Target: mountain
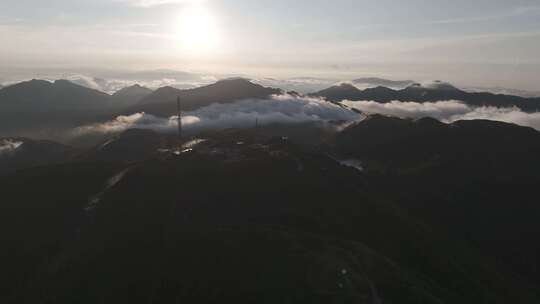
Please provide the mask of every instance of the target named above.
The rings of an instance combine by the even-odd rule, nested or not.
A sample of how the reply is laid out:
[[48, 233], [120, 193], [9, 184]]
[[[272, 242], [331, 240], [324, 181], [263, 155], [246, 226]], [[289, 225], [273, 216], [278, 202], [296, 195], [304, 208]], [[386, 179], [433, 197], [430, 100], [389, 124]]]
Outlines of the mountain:
[[[540, 231], [537, 187], [540, 183], [540, 131], [511, 124], [484, 120], [462, 121], [446, 124], [430, 118], [410, 120], [374, 115], [340, 129], [329, 124], [267, 125], [251, 129], [210, 131], [179, 141], [176, 136], [136, 129], [128, 130], [84, 151], [51, 142], [9, 137], [0, 139], [0, 236], [4, 250], [0, 251], [0, 282], [6, 292], [0, 293], [1, 303], [87, 303], [256, 302], [260, 299], [273, 303], [538, 303], [540, 299], [540, 246], [536, 240]], [[459, 89], [443, 84], [410, 86], [410, 94], [426, 89], [453, 92]], [[396, 91], [380, 87], [362, 91], [389, 96]], [[164, 87], [159, 93], [172, 98], [178, 90]], [[222, 87], [213, 91], [207, 88], [201, 92], [227, 92]]]
[[466, 92], [444, 82], [437, 81], [427, 86], [416, 83], [400, 90], [395, 90], [383, 87], [371, 88], [360, 90], [351, 85], [345, 84], [339, 86], [335, 86], [309, 95], [322, 97], [334, 102], [345, 100], [366, 100], [386, 103], [394, 100], [416, 102], [431, 102], [451, 100], [459, 100], [473, 106], [518, 107], [524, 111], [533, 112], [540, 110], [540, 98], [525, 98], [517, 96], [506, 95], [487, 93]]
[[57, 110], [71, 109], [84, 110], [99, 108], [108, 105], [109, 99], [107, 94], [96, 90], [89, 89], [66, 80], [58, 80], [54, 82], [50, 82], [42, 80], [30, 80], [32, 81], [22, 82], [5, 88], [0, 94], [0, 106], [3, 109], [17, 111], [39, 111], [52, 109]]
[[346, 83], [342, 83], [342, 84], [330, 87], [313, 94], [312, 95], [323, 97], [331, 101], [353, 100], [363, 92], [353, 85]]
[[47, 137], [64, 138], [67, 130], [82, 125], [109, 120], [121, 114], [132, 114], [138, 112], [144, 112], [166, 116], [176, 114], [176, 97], [181, 95], [183, 110], [188, 111], [209, 105], [216, 102], [224, 103], [249, 98], [263, 98], [282, 92], [276, 89], [266, 88], [243, 79], [227, 79], [207, 86], [188, 90], [180, 90], [170, 87], [163, 87], [153, 92], [146, 88], [136, 85], [121, 90], [111, 95], [79, 85], [66, 80], [59, 80], [52, 82], [41, 80], [33, 80], [16, 84], [0, 90], [0, 128], [2, 136], [25, 136], [32, 134], [47, 138]]
[[533, 129], [505, 123], [484, 120], [460, 121], [450, 124], [445, 124], [429, 118], [413, 121], [374, 115], [360, 123], [349, 127], [338, 135], [335, 142], [338, 153], [349, 159], [357, 159], [370, 174], [374, 193], [389, 193], [388, 197], [430, 225], [449, 232], [457, 239], [468, 241], [487, 255], [494, 257], [520, 276], [536, 283], [540, 283], [540, 269], [536, 266], [540, 261], [540, 246], [535, 242], [530, 242], [540, 230], [537, 219], [540, 214], [540, 207], [537, 203], [536, 185], [540, 183], [540, 164], [538, 157], [540, 150], [540, 132]]
[[68, 161], [76, 152], [74, 148], [50, 141], [38, 141], [25, 138], [0, 138], [0, 175], [4, 175], [19, 170], [39, 166], [49, 165]]
[[142, 100], [139, 104], [129, 108], [124, 112], [129, 113], [144, 112], [156, 115], [165, 116], [176, 115], [176, 100], [179, 95], [182, 100], [182, 106], [183, 110], [188, 111], [194, 110], [215, 103], [228, 103], [243, 99], [254, 98], [264, 98], [281, 92], [279, 89], [267, 88], [253, 83], [245, 79], [235, 78], [237, 79], [230, 79], [222, 80], [210, 85], [188, 90], [180, 90], [170, 87], [165, 87], [158, 89]]
[[429, 157], [435, 155], [438, 162], [443, 162], [445, 157], [463, 162], [468, 154], [472, 159], [477, 158], [481, 161], [487, 160], [487, 155], [496, 155], [510, 159], [518, 155], [522, 155], [519, 160], [498, 163], [494, 168], [505, 166], [504, 172], [518, 167], [514, 165], [526, 160], [534, 164], [535, 153], [540, 149], [540, 133], [534, 129], [501, 122], [482, 120], [460, 121], [450, 124], [446, 124], [431, 118], [424, 118], [417, 120], [409, 120], [377, 115], [372, 115], [363, 121], [348, 128], [339, 133], [336, 139], [338, 146], [344, 153], [359, 156], [363, 156], [378, 162], [384, 162], [390, 167], [409, 169], [423, 162], [429, 163]]
[[133, 105], [139, 102], [143, 99], [150, 95], [153, 91], [145, 87], [141, 86], [137, 84], [132, 86], [123, 88], [116, 92], [112, 96], [113, 102], [120, 104], [124, 106]]
[[360, 85], [377, 87], [379, 86], [396, 88], [409, 86], [415, 83], [414, 81], [410, 80], [397, 81], [379, 78], [373, 77], [368, 77], [366, 78], [359, 78], [352, 81], [355, 84]]
[[[5, 248], [2, 252], [0, 280], [7, 292], [0, 294], [3, 303], [53, 302], [58, 303], [109, 303], [188, 302], [192, 303], [227, 302], [245, 303], [261, 299], [274, 303], [538, 303], [538, 289], [465, 241], [451, 238], [434, 226], [429, 226], [383, 192], [374, 191], [378, 184], [370, 175], [342, 165], [324, 151], [297, 146], [284, 138], [261, 138], [250, 131], [228, 130], [210, 135], [183, 154], [164, 153], [131, 163], [91, 160], [22, 171], [0, 179], [2, 190], [0, 233]], [[137, 130], [132, 135], [148, 138]]]
[[78, 160], [95, 161], [109, 161], [126, 162], [128, 163], [143, 160], [156, 155], [160, 147], [166, 146], [166, 143], [173, 140], [152, 130], [130, 129], [119, 134], [92, 148], [77, 157]]
[[50, 126], [70, 126], [94, 121], [105, 116], [114, 105], [108, 94], [81, 86], [65, 80], [58, 80], [52, 83], [44, 80], [33, 80], [15, 84], [0, 90], [0, 131], [8, 133], [22, 129], [44, 129]]
[[320, 90], [329, 86], [339, 81], [335, 79], [320, 78], [314, 77], [299, 77], [280, 79], [274, 78], [264, 77], [262, 78], [254, 79], [253, 81], [258, 84], [268, 87], [279, 88], [285, 91], [294, 91], [303, 94]]

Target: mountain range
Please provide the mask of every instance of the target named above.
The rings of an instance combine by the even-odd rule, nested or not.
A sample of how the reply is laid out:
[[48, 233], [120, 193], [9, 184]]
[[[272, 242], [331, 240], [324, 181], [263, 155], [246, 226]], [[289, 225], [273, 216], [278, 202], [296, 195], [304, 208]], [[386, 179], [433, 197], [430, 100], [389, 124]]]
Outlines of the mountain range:
[[361, 90], [353, 85], [345, 83], [325, 89], [309, 95], [314, 96], [322, 97], [330, 101], [338, 102], [344, 100], [358, 101], [359, 100], [374, 101], [382, 103], [387, 103], [391, 101], [416, 102], [432, 102], [452, 100], [462, 101], [469, 105], [475, 106], [511, 107], [515, 106], [526, 112], [535, 112], [540, 110], [540, 98], [526, 98], [517, 96], [487, 93], [485, 92], [465, 92], [447, 83], [439, 82], [431, 86], [423, 86], [422, 84], [416, 83], [400, 90], [396, 90], [381, 86]]
[[29, 129], [35, 131], [40, 128], [44, 129], [51, 126], [73, 126], [98, 120], [104, 118], [115, 106], [112, 97], [105, 93], [95, 90], [86, 88], [65, 80], [58, 80], [54, 82], [39, 80], [32, 80], [9, 86], [0, 90], [0, 129], [6, 133], [16, 132], [22, 129]]
[[430, 225], [440, 227], [458, 239], [467, 240], [479, 248], [487, 255], [503, 262], [520, 276], [539, 283], [539, 269], [534, 265], [539, 258], [540, 246], [534, 242], [524, 241], [540, 231], [540, 226], [536, 224], [540, 212], [534, 188], [540, 183], [540, 163], [537, 158], [540, 151], [540, 133], [534, 129], [498, 122], [481, 120], [461, 121], [450, 124], [444, 124], [434, 119], [426, 118], [414, 121], [374, 115], [364, 121], [341, 132], [336, 139], [336, 148], [343, 157], [361, 159], [365, 167], [380, 179], [378, 191], [387, 193], [399, 204]]
[[170, 116], [176, 114], [176, 97], [181, 96], [184, 111], [192, 110], [215, 103], [226, 103], [242, 99], [257, 98], [264, 98], [282, 92], [278, 89], [266, 88], [244, 79], [226, 79], [211, 85], [200, 87], [195, 89], [181, 90], [170, 87], [164, 87], [155, 91], [136, 85], [122, 89], [111, 95], [64, 80], [59, 80], [52, 82], [41, 80], [33, 80], [12, 85], [0, 90], [0, 128], [4, 135], [16, 135], [24, 131], [23, 134], [31, 133], [36, 134], [47, 128], [70, 128], [85, 124], [112, 119], [121, 114], [130, 114], [141, 112], [164, 116]]
[[245, 99], [268, 98], [270, 95], [282, 93], [279, 89], [268, 88], [253, 83], [248, 80], [239, 78], [229, 79], [221, 80], [213, 84], [193, 89], [181, 90], [171, 87], [165, 87], [158, 89], [148, 96], [144, 98], [136, 105], [125, 110], [124, 112], [128, 113], [145, 112], [151, 114], [168, 117], [176, 114], [176, 105], [177, 97], [180, 97], [182, 102], [182, 109], [185, 111], [191, 111], [215, 103], [227, 103]]
[[[31, 134], [46, 138], [52, 134], [65, 132], [66, 129], [73, 128], [81, 125], [114, 119], [117, 115], [130, 115], [134, 113], [143, 112], [159, 116], [168, 117], [176, 114], [176, 97], [181, 96], [183, 111], [190, 111], [216, 103], [228, 103], [244, 99], [264, 99], [271, 95], [284, 93], [279, 89], [264, 87], [242, 78], [220, 80], [213, 84], [191, 89], [181, 90], [171, 87], [163, 87], [153, 91], [139, 85], [124, 88], [111, 95], [64, 80], [58, 80], [54, 82], [35, 80], [19, 83], [0, 89], [0, 128], [3, 136], [23, 136]], [[516, 96], [486, 93], [474, 93], [466, 92], [444, 82], [436, 82], [430, 85], [413, 84], [403, 89], [397, 90], [381, 86], [361, 90], [350, 84], [337, 85], [309, 95], [321, 97], [333, 102], [345, 100], [371, 100], [384, 103], [394, 100], [420, 102], [432, 102], [444, 100], [459, 100], [473, 106], [517, 107], [527, 112], [534, 112], [540, 109], [540, 98], [525, 98]], [[390, 86], [402, 85], [410, 81], [393, 81], [376, 78], [363, 78], [354, 81], [384, 84]]]
[[68, 162], [76, 153], [77, 149], [56, 142], [45, 140], [34, 140], [27, 138], [0, 138], [0, 176], [22, 169]]
[[129, 106], [145, 98], [154, 92], [150, 89], [137, 84], [135, 85], [123, 88], [115, 92], [112, 96], [116, 103], [120, 103], [119, 107], [120, 106]]
[[357, 85], [364, 85], [377, 87], [378, 86], [388, 87], [392, 88], [397, 87], [406, 87], [411, 85], [415, 83], [413, 80], [390, 80], [381, 78], [373, 77], [367, 77], [365, 78], [360, 78], [352, 80], [352, 84], [353, 83]]
[[[540, 299], [539, 247], [536, 240], [540, 227], [537, 220], [540, 212], [535, 193], [539, 178], [540, 131], [505, 123], [477, 120], [443, 124], [433, 119], [407, 120], [375, 115], [319, 138], [319, 143], [296, 140], [309, 132], [294, 131], [295, 127], [266, 126], [253, 129], [212, 131], [182, 141], [180, 154], [175, 137], [146, 130], [130, 130], [112, 137], [93, 148], [66, 154], [63, 161], [13, 171], [0, 178], [2, 189], [0, 235], [3, 241], [0, 281], [7, 292], [0, 294], [3, 303], [72, 302], [84, 303], [129, 301], [133, 303], [162, 302], [248, 302], [260, 299], [284, 303], [537, 303]], [[41, 149], [34, 149], [32, 159], [39, 157]], [[321, 128], [306, 123], [300, 129]], [[348, 165], [355, 160], [362, 168]], [[5, 157], [16, 157], [18, 151]]]

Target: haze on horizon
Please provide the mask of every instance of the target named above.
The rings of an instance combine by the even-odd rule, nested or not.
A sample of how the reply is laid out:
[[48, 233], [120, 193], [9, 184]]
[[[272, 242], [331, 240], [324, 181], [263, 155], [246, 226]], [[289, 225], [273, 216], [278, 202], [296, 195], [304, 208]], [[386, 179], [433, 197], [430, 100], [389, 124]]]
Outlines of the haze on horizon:
[[303, 76], [345, 78], [369, 76], [420, 80], [440, 79], [467, 86], [495, 86], [538, 91], [540, 80], [540, 6], [537, 0], [520, 0], [434, 1], [414, 0], [405, 2], [342, 0], [331, 1], [313, 0], [286, 1], [282, 0], [67, 0], [9, 0], [0, 2], [0, 80], [9, 79], [14, 74], [37, 70], [93, 72], [167, 69], [232, 74], [238, 73], [276, 77], [290, 77]]

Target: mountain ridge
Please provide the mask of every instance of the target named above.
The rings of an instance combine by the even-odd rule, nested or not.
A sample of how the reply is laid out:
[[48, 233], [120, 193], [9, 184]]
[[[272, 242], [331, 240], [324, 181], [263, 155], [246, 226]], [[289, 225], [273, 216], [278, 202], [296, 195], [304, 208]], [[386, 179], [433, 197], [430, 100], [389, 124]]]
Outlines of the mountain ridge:
[[362, 90], [348, 84], [343, 84], [339, 86], [335, 86], [310, 94], [310, 96], [322, 97], [330, 101], [337, 102], [344, 100], [358, 101], [361, 100], [374, 101], [382, 103], [387, 103], [394, 100], [405, 102], [430, 102], [454, 100], [458, 100], [473, 106], [484, 106], [507, 107], [517, 106], [524, 111], [529, 112], [533, 112], [540, 111], [540, 98], [527, 98], [509, 95], [495, 94], [484, 92], [479, 93], [475, 92], [470, 93], [459, 89], [449, 84], [440, 82], [434, 87], [426, 87], [417, 83], [400, 90], [396, 90], [384, 87], [370, 88]]
[[181, 98], [183, 111], [190, 111], [215, 103], [227, 103], [237, 101], [242, 99], [259, 98], [266, 98], [274, 94], [278, 94], [282, 92], [281, 90], [272, 88], [267, 88], [243, 78], [234, 78], [230, 79], [221, 80], [213, 84], [208, 85], [192, 89], [180, 90], [169, 86], [160, 88], [139, 102], [139, 104], [129, 108], [123, 112], [130, 113], [143, 112], [161, 116], [171, 116], [176, 114], [176, 104], [177, 96]]
[[[391, 154], [350, 152], [349, 156], [362, 159], [363, 171], [342, 165], [335, 153], [345, 147], [338, 137], [336, 152], [332, 147], [301, 147], [282, 136], [264, 137], [259, 130], [226, 130], [209, 133], [178, 155], [167, 149], [125, 162], [137, 144], [143, 153], [157, 134], [146, 130], [130, 130], [96, 147], [101, 155], [80, 161], [22, 170], [0, 179], [5, 186], [0, 234], [7, 245], [3, 255], [0, 281], [10, 292], [0, 296], [8, 302], [36, 302], [54, 299], [56, 303], [70, 303], [84, 293], [81, 303], [93, 303], [102, 297], [111, 302], [129, 299], [131, 303], [145, 303], [157, 297], [164, 302], [182, 300], [197, 302], [250, 302], [254, 297], [298, 303], [325, 303], [329, 300], [346, 303], [378, 302], [407, 303], [535, 303], [539, 297], [534, 271], [523, 271], [536, 260], [523, 249], [530, 248], [533, 254], [540, 251], [532, 242], [519, 242], [520, 237], [536, 240], [538, 206], [513, 202], [508, 217], [499, 219], [503, 228], [513, 227], [508, 234], [499, 229], [489, 232], [498, 221], [483, 221], [486, 215], [478, 211], [486, 207], [475, 195], [484, 191], [484, 185], [470, 182], [468, 175], [476, 175], [474, 168], [464, 171], [472, 161], [485, 162], [483, 150], [470, 154], [474, 157], [455, 169], [468, 178], [457, 178], [453, 173], [431, 163], [444, 149], [425, 149], [443, 132], [465, 132], [462, 144], [448, 143], [466, 150], [489, 149], [482, 141], [493, 142], [501, 134], [510, 134], [496, 152], [510, 145], [519, 153], [523, 132], [537, 138], [540, 132], [503, 123], [475, 122], [456, 128], [427, 118], [415, 121], [379, 116], [372, 116], [344, 131], [348, 143], [369, 151], [372, 147], [395, 142]], [[429, 157], [419, 156], [413, 160], [417, 169], [394, 174], [375, 171], [369, 158], [376, 157], [383, 162], [408, 149], [427, 152]], [[444, 192], [429, 195], [438, 182], [475, 198], [471, 201], [453, 197]], [[508, 259], [504, 245], [516, 250], [514, 259]], [[461, 217], [441, 218], [441, 213], [456, 215], [467, 210]], [[403, 168], [403, 163], [387, 163], [397, 170]], [[176, 148], [177, 141], [172, 141], [161, 148]], [[495, 153], [495, 159], [506, 160], [505, 154]], [[414, 202], [428, 204], [419, 211]], [[494, 214], [500, 217], [499, 206], [494, 205]], [[523, 234], [523, 227], [529, 227], [530, 232]], [[494, 133], [486, 139], [485, 130]], [[464, 229], [471, 239], [462, 236]], [[426, 143], [417, 147], [411, 143]]]
[[127, 87], [122, 88], [111, 95], [115, 103], [119, 103], [122, 106], [126, 106], [133, 105], [139, 103], [143, 99], [152, 94], [153, 90], [145, 87], [138, 84], [134, 84], [134, 85]]

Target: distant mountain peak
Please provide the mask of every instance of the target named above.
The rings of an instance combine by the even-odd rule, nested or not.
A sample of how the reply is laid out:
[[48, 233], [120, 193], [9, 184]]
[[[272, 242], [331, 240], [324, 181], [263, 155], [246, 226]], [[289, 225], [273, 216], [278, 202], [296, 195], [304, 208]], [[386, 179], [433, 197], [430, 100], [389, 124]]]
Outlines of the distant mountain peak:
[[318, 96], [326, 98], [328, 100], [337, 100], [352, 99], [359, 95], [362, 91], [355, 86], [349, 83], [345, 83], [338, 84], [310, 95], [314, 96]]
[[355, 86], [349, 83], [344, 82], [330, 87], [322, 91], [338, 91], [342, 92], [344, 91], [354, 92], [358, 92], [362, 91]]
[[162, 86], [164, 87], [160, 87], [155, 91], [162, 90], [179, 90], [177, 91], [181, 90], [177, 88], [172, 86]]
[[115, 92], [113, 95], [130, 95], [145, 94], [149, 94], [153, 91], [151, 89], [144, 87], [138, 84], [134, 84], [134, 85], [126, 87], [123, 88]]
[[349, 83], [344, 82], [344, 83], [339, 84], [337, 87], [350, 89], [354, 89], [358, 90], [355, 86]]
[[429, 126], [439, 126], [444, 125], [444, 123], [434, 118], [430, 117], [422, 117], [424, 118], [420, 118], [414, 121], [417, 124], [428, 127]]
[[190, 111], [216, 103], [230, 103], [244, 99], [259, 98], [266, 98], [271, 95], [283, 92], [278, 89], [266, 87], [256, 84], [245, 78], [231, 78], [221, 80], [215, 83], [187, 90], [180, 90], [176, 88], [168, 86], [157, 89], [146, 97], [135, 107], [129, 109], [129, 112], [144, 112], [156, 115], [167, 116], [176, 114], [176, 99], [179, 95], [182, 100], [182, 108], [186, 111]]
[[53, 82], [53, 85], [57, 86], [72, 87], [78, 87], [87, 89], [91, 89], [78, 84], [69, 80], [63, 79], [58, 79]]
[[241, 88], [258, 88], [267, 89], [263, 86], [255, 83], [251, 80], [246, 78], [239, 77], [235, 77], [233, 78], [228, 78], [219, 80], [213, 84], [208, 85], [207, 87], [213, 87], [211, 86], [220, 87]]
[[365, 84], [373, 86], [395, 87], [393, 88], [399, 87], [401, 88], [406, 87], [414, 83], [414, 81], [412, 80], [392, 80], [375, 77], [366, 77], [364, 78], [359, 78], [352, 81], [353, 83], [358, 84]]
[[231, 78], [226, 78], [218, 80], [216, 83], [238, 82], [239, 83], [251, 83], [251, 79], [243, 77], [229, 77]]
[[58, 79], [53, 82], [56, 84], [68, 84], [66, 83], [72, 84], [76, 84], [68, 80], [64, 79]]
[[396, 91], [390, 88], [383, 86], [379, 86], [372, 88], [368, 88], [363, 91], [365, 92], [396, 92]]
[[54, 84], [46, 80], [35, 79], [31, 79], [31, 80], [19, 82], [20, 83], [16, 83], [10, 86], [9, 87], [13, 89], [31, 87], [45, 87], [45, 86], [49, 87], [53, 85]]
[[139, 85], [140, 84], [136, 84], [131, 86], [123, 88], [117, 91], [112, 95], [116, 103], [126, 105], [133, 105], [137, 103], [154, 92], [150, 89]]
[[414, 83], [407, 87], [406, 89], [412, 90], [413, 89], [437, 90], [442, 91], [461, 91], [450, 83], [441, 81], [442, 80], [434, 80], [436, 81], [421, 83]]

